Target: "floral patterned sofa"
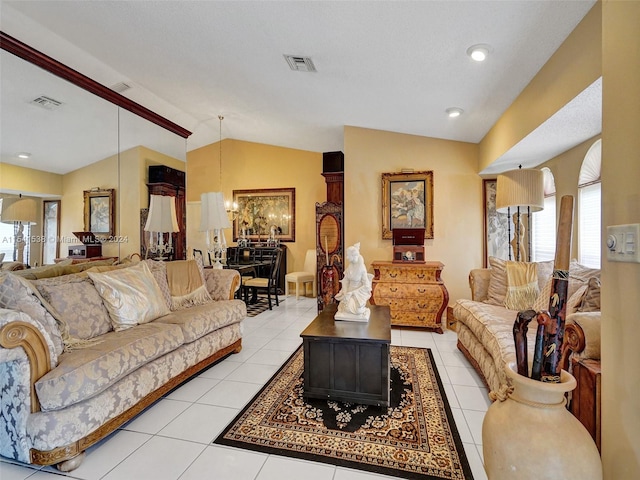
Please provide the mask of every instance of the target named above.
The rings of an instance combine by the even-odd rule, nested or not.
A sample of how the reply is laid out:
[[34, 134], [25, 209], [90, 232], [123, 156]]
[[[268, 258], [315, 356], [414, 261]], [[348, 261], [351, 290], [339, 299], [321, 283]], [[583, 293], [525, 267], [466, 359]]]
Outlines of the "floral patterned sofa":
[[0, 455], [25, 463], [45, 465], [56, 464], [61, 471], [69, 471], [80, 465], [86, 449], [103, 438], [182, 382], [219, 359], [241, 349], [241, 322], [246, 316], [245, 303], [232, 298], [240, 283], [238, 271], [206, 269], [194, 260], [163, 263], [148, 260], [127, 265], [102, 266], [58, 267], [53, 278], [42, 272], [28, 272], [23, 277], [13, 272], [0, 274]]
[[[536, 311], [548, 310], [553, 262], [540, 262], [536, 264], [538, 288], [538, 294], [531, 305], [522, 305], [517, 310], [504, 307], [507, 288], [506, 261], [490, 257], [490, 268], [472, 270], [469, 277], [472, 299], [461, 299], [454, 304], [453, 313], [456, 322], [458, 338], [458, 347], [482, 377], [491, 391], [499, 391], [501, 387], [509, 384], [504, 370], [508, 363], [516, 361], [513, 334], [513, 327], [518, 311], [531, 308]], [[575, 355], [579, 358], [600, 359], [600, 333], [599, 270], [585, 267], [572, 260], [570, 265], [565, 338], [566, 355]], [[528, 359], [533, 358], [537, 324], [530, 324], [527, 333]]]

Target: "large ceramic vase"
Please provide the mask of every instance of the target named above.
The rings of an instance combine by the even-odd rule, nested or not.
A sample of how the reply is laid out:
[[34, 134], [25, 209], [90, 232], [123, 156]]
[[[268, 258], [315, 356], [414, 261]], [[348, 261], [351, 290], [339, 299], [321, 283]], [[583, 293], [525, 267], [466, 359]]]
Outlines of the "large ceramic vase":
[[576, 379], [563, 369], [560, 383], [545, 383], [517, 374], [516, 364], [510, 364], [505, 370], [512, 383], [513, 390], [500, 393], [488, 410], [483, 422], [482, 433], [485, 469], [489, 480], [513, 479], [522, 480], [532, 479], [567, 480], [573, 479], [580, 480], [602, 479], [601, 459], [595, 443], [585, 428], [565, 407], [565, 393], [573, 390], [576, 386]]

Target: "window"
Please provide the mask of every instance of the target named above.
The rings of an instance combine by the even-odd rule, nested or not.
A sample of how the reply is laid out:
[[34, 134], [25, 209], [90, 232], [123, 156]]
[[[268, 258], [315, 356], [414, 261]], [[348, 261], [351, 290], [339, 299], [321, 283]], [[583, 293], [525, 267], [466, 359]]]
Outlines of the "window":
[[14, 225], [0, 222], [0, 254], [3, 253], [5, 254], [3, 261], [13, 261], [15, 252], [14, 251], [14, 240], [15, 236], [14, 231]]
[[55, 200], [51, 201], [45, 200], [43, 203], [44, 218], [43, 225], [43, 240], [42, 261], [43, 265], [55, 263], [55, 258], [59, 257], [59, 248], [58, 237], [60, 217], [60, 200]]
[[532, 213], [532, 261], [540, 262], [541, 261], [553, 260], [555, 256], [556, 240], [556, 193], [554, 177], [550, 169], [546, 167], [541, 169], [544, 175], [544, 210]]
[[590, 148], [583, 161], [578, 182], [578, 258], [579, 263], [592, 268], [600, 268], [601, 258], [601, 140], [597, 140]]
[[[27, 222], [23, 225], [13, 222], [3, 223], [0, 216], [0, 253], [5, 253], [3, 261], [19, 261], [28, 264], [30, 252], [31, 224], [36, 222]], [[3, 202], [5, 199], [0, 198], [0, 212], [7, 214], [8, 203], [12, 201], [7, 199], [3, 209]], [[19, 236], [20, 241], [15, 242]], [[13, 213], [17, 212], [10, 212], [9, 216]], [[19, 213], [23, 213], [22, 209]]]

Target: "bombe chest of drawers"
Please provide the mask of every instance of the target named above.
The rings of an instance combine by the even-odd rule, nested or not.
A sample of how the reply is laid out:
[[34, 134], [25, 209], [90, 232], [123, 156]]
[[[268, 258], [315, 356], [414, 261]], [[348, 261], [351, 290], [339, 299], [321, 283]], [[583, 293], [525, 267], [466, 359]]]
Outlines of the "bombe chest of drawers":
[[377, 261], [372, 263], [374, 274], [370, 303], [377, 305], [386, 305], [390, 307], [391, 325], [429, 328], [439, 333], [443, 333], [442, 326], [442, 315], [448, 305], [449, 295], [440, 275], [444, 266], [441, 262], [408, 263], [404, 264], [382, 261]]

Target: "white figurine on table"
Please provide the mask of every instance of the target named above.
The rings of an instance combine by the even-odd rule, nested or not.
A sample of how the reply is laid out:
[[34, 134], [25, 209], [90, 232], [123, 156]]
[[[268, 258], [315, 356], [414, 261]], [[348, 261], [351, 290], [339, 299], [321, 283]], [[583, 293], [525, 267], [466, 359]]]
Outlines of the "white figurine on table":
[[349, 262], [349, 264], [345, 270], [343, 279], [340, 280], [341, 286], [341, 290], [335, 295], [335, 299], [340, 302], [334, 318], [340, 320], [368, 321], [370, 314], [370, 310], [366, 305], [371, 296], [373, 275], [367, 272], [363, 257], [360, 254], [360, 243], [357, 243], [347, 248], [346, 257]]

